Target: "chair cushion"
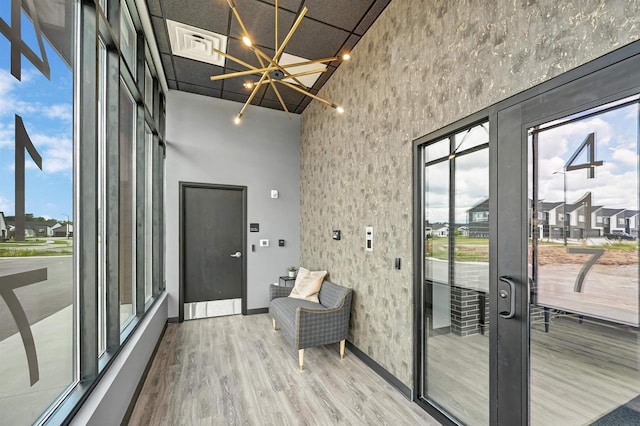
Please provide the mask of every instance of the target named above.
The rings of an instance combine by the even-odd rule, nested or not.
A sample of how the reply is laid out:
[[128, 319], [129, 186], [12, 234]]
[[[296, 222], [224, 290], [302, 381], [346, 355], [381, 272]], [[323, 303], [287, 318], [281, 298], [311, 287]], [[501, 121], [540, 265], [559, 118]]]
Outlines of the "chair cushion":
[[300, 299], [296, 299], [287, 297], [273, 299], [270, 304], [270, 314], [277, 319], [278, 325], [285, 329], [293, 336], [297, 335], [296, 331], [296, 312], [298, 307], [313, 310], [327, 310], [327, 308], [320, 304]]
[[294, 287], [289, 296], [289, 297], [293, 298], [306, 300], [312, 302], [319, 303], [318, 294], [327, 273], [327, 271], [310, 271], [301, 267], [298, 272]]

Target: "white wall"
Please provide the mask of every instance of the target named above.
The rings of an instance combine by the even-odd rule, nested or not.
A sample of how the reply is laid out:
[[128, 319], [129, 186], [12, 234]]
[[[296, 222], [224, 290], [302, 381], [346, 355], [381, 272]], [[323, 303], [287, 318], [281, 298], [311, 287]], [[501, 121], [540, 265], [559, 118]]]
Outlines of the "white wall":
[[[247, 109], [242, 124], [236, 127], [232, 121], [243, 104], [177, 91], [169, 91], [167, 98], [167, 114], [166, 136], [167, 140], [165, 210], [166, 232], [166, 285], [169, 296], [169, 317], [178, 317], [179, 265], [179, 181], [247, 186], [247, 223], [260, 223], [260, 233], [247, 233], [247, 309], [253, 309], [268, 307], [268, 284], [278, 281], [278, 276], [285, 275], [287, 266], [299, 264], [300, 242], [300, 116], [292, 114], [290, 119], [285, 112], [252, 106]], [[270, 248], [260, 248], [258, 239], [270, 239]], [[270, 189], [279, 189], [280, 199], [270, 199]], [[278, 238], [286, 240], [286, 247], [277, 247]], [[251, 252], [251, 244], [256, 244], [256, 252]]]

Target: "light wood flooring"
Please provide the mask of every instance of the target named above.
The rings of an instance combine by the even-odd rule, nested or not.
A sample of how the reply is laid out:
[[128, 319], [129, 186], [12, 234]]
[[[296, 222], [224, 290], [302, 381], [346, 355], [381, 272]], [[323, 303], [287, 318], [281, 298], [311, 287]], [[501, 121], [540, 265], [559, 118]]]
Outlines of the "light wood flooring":
[[[640, 336], [635, 328], [622, 326], [612, 327], [586, 319], [581, 325], [576, 318], [558, 317], [552, 320], [549, 332], [545, 334], [542, 323], [533, 324], [531, 331], [531, 425], [588, 425], [604, 415], [640, 395]], [[428, 392], [431, 398], [469, 425], [481, 425], [489, 423], [489, 337], [480, 335], [464, 337], [448, 334], [428, 338]]]
[[286, 342], [280, 332], [271, 330], [271, 318], [267, 314], [246, 316], [233, 316], [192, 321], [168, 325], [130, 420], [130, 425], [389, 425], [435, 425], [439, 424], [414, 403], [410, 402], [349, 351], [340, 360], [338, 344], [305, 349], [305, 371], [298, 370], [298, 352]]

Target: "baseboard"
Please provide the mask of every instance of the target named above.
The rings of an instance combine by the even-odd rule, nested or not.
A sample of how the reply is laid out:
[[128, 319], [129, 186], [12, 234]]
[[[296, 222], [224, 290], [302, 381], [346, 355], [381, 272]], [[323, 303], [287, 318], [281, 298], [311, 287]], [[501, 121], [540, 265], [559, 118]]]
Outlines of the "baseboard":
[[392, 386], [398, 390], [401, 394], [411, 401], [413, 400], [413, 397], [411, 389], [383, 367], [371, 358], [364, 352], [353, 344], [353, 343], [347, 340], [346, 347], [369, 367]]
[[136, 388], [133, 396], [122, 421], [120, 426], [125, 426], [129, 424], [130, 419], [140, 394], [149, 372], [154, 359], [164, 336], [165, 332], [167, 328], [167, 324], [165, 324], [162, 332], [156, 344], [143, 373], [140, 379]]
[[269, 308], [259, 308], [255, 309], [248, 309], [246, 315], [264, 314], [269, 312]]
[[168, 323], [179, 323], [179, 317], [169, 317], [167, 320]]

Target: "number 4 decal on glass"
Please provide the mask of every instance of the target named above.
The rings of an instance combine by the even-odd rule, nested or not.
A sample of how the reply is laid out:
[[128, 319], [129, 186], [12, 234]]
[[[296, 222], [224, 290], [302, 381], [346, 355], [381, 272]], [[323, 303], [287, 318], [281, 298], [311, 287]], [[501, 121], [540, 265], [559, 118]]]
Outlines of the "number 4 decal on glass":
[[[32, 0], [12, 0], [11, 9], [11, 27], [4, 20], [0, 18], [0, 32], [7, 37], [11, 44], [11, 74], [21, 82], [21, 53], [48, 79], [50, 79], [50, 68], [44, 45], [38, 17], [36, 9]], [[23, 4], [31, 16], [40, 52], [41, 59], [22, 39], [22, 23], [21, 11]]]
[[[595, 133], [591, 132], [587, 137], [573, 155], [568, 161], [565, 166], [566, 172], [581, 169], [587, 169], [587, 178], [591, 179], [595, 177], [595, 167], [603, 165], [603, 161], [595, 161]], [[573, 164], [578, 157], [586, 149], [587, 156], [587, 163]]]
[[[604, 161], [596, 161], [595, 140], [595, 133], [591, 132], [567, 162], [565, 166], [565, 173], [576, 170], [587, 169], [587, 178], [591, 179], [595, 178], [595, 167], [602, 166]], [[587, 275], [600, 257], [604, 254], [604, 250], [600, 249], [577, 248], [567, 247], [567, 253], [580, 254], [588, 254], [592, 256], [582, 267], [578, 274], [574, 287], [574, 292], [582, 293], [584, 287], [584, 283]], [[584, 209], [585, 223], [584, 237], [588, 238], [591, 232], [591, 221], [592, 205], [591, 192], [589, 192], [577, 203], [583, 205]], [[587, 163], [574, 164], [575, 160], [586, 150], [587, 159]]]

